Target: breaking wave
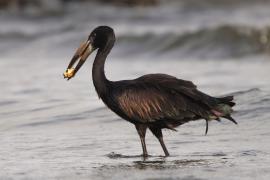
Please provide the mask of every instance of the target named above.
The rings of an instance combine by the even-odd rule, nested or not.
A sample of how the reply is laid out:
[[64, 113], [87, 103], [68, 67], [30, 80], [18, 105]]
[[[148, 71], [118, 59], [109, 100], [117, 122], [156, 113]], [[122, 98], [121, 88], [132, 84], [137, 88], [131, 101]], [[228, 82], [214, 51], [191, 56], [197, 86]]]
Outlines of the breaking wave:
[[175, 33], [166, 33], [162, 34], [148, 33], [140, 35], [129, 35], [127, 36], [123, 35], [118, 38], [119, 42], [119, 45], [123, 47], [128, 54], [136, 53], [151, 52], [161, 54], [168, 53], [179, 56], [180, 55], [190, 56], [211, 57], [240, 57], [255, 54], [264, 54], [269, 53], [270, 49], [270, 27], [261, 28], [261, 29], [250, 27], [238, 26], [224, 25], [224, 26], [202, 29], [195, 31], [191, 32], [187, 32], [179, 34]]

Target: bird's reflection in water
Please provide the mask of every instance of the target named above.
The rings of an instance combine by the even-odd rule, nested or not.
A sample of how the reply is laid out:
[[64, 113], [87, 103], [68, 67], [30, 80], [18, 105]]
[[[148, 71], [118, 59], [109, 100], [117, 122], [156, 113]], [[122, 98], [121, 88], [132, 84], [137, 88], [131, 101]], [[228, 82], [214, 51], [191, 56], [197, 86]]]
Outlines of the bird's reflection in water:
[[[176, 169], [182, 167], [186, 167], [201, 166], [208, 165], [213, 163], [211, 159], [180, 159], [180, 157], [175, 156], [171, 156], [170, 158], [162, 156], [149, 155], [146, 159], [143, 155], [128, 155], [118, 154], [113, 152], [105, 156], [107, 156], [111, 159], [120, 160], [120, 164], [114, 165], [104, 165], [99, 168], [102, 169], [152, 169]], [[125, 160], [123, 159], [134, 159], [134, 161], [130, 161], [126, 164], [121, 162], [121, 160]]]
[[147, 155], [149, 156], [146, 158], [142, 155], [144, 154], [138, 155], [125, 155], [112, 152], [110, 154], [106, 155], [108, 157], [112, 159], [128, 158], [141, 158], [141, 157], [145, 159], [146, 160], [150, 158], [155, 158], [157, 157], [166, 159], [165, 158], [164, 156]]
[[[134, 161], [131, 163], [121, 163], [112, 165], [108, 165], [108, 164], [100, 166], [98, 169], [100, 171], [110, 171], [112, 170], [116, 172], [119, 171], [142, 170], [175, 170], [181, 168], [200, 167], [208, 166], [212, 164], [211, 160], [207, 159], [198, 159], [190, 160], [186, 159], [180, 160], [167, 160], [164, 158], [157, 158], [151, 159], [153, 158], [149, 158], [145, 160], [140, 160]], [[127, 157], [130, 158], [132, 157]]]
[[155, 169], [159, 170], [166, 169], [177, 169], [183, 167], [187, 167], [202, 166], [210, 164], [210, 160], [203, 159], [187, 160], [189, 159], [177, 160], [167, 160], [164, 158], [162, 159], [150, 160], [136, 161], [132, 162], [134, 163], [134, 168], [139, 169]]

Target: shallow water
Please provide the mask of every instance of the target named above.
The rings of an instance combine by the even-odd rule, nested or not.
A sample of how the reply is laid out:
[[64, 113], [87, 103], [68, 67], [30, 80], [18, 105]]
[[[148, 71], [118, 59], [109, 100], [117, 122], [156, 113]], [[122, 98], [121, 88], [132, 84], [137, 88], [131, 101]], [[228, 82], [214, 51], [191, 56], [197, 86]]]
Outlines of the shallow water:
[[[262, 35], [260, 33], [268, 28], [269, 17], [264, 4], [253, 6], [244, 5], [229, 11], [226, 6], [217, 9], [199, 10], [205, 16], [198, 16], [198, 11], [181, 8], [178, 10], [173, 6], [157, 7], [161, 14], [155, 14], [155, 8], [122, 10], [120, 14], [115, 14], [118, 8], [106, 7], [109, 17], [97, 11], [91, 12], [94, 16], [89, 20], [84, 12], [69, 13], [59, 17], [46, 17], [32, 18], [1, 15], [0, 22], [9, 22], [6, 26], [0, 27], [0, 50], [2, 54], [0, 58], [0, 82], [1, 86], [0, 113], [0, 179], [141, 179], [190, 180], [213, 179], [269, 179], [270, 157], [269, 129], [270, 125], [270, 86], [268, 44], [263, 47], [258, 41]], [[113, 26], [119, 38], [106, 65], [106, 73], [109, 79], [114, 80], [134, 78], [147, 73], [167, 73], [183, 79], [191, 80], [203, 91], [216, 96], [233, 94], [237, 103], [233, 116], [239, 124], [237, 126], [225, 120], [221, 122], [210, 122], [208, 135], [204, 137], [205, 121], [190, 122], [179, 127], [177, 132], [164, 130], [165, 141], [172, 156], [163, 158], [163, 152], [157, 140], [148, 132], [146, 141], [150, 157], [144, 161], [140, 155], [142, 152], [139, 138], [133, 125], [121, 119], [108, 110], [97, 97], [91, 81], [91, 68], [93, 57], [89, 59], [74, 79], [67, 81], [63, 80], [62, 73], [65, 69], [77, 45], [96, 24], [108, 24]], [[230, 48], [229, 41], [205, 34], [207, 28], [211, 34], [215, 33], [221, 36], [225, 33], [228, 37], [244, 39], [243, 43], [237, 43], [234, 48]], [[243, 33], [235, 37], [242, 31], [230, 30], [240, 26], [248, 26], [248, 29], [255, 29], [255, 35]], [[187, 19], [191, 20], [184, 27], [183, 24]], [[243, 47], [248, 47], [248, 51], [241, 51]], [[232, 14], [235, 18], [224, 18]], [[97, 5], [85, 7], [94, 9]], [[18, 35], [14, 39], [14, 33]]]

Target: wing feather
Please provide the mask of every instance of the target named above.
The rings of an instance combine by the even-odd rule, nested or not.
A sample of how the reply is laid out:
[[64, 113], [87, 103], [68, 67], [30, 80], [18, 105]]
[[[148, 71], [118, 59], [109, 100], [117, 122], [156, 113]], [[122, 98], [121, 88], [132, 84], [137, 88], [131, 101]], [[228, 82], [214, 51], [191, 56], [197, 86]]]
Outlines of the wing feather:
[[200, 94], [196, 87], [192, 82], [188, 81], [180, 80], [172, 76], [161, 74], [153, 74], [149, 75], [143, 76], [135, 80], [129, 81], [125, 81], [125, 85], [123, 85], [122, 89], [116, 97], [119, 106], [126, 115], [131, 119], [141, 122], [155, 122], [159, 120], [185, 120], [189, 119], [191, 120], [200, 117], [208, 117], [210, 112], [207, 103], [204, 102], [203, 98], [207, 98]]

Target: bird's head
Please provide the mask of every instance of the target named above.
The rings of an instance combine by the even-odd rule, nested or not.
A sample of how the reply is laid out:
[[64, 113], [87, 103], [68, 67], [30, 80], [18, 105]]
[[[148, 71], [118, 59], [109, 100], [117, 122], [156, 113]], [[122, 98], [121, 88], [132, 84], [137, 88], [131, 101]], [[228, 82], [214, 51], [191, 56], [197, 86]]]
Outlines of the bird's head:
[[[99, 26], [92, 31], [85, 42], [82, 42], [72, 58], [66, 70], [63, 75], [64, 75], [64, 78], [70, 79], [75, 76], [75, 75], [84, 63], [90, 54], [97, 49], [102, 50], [106, 50], [106, 45], [107, 47], [108, 43], [113, 42], [113, 44], [115, 40], [114, 33], [113, 29], [107, 26]], [[77, 61], [79, 62], [77, 64], [74, 69], [74, 66]]]

